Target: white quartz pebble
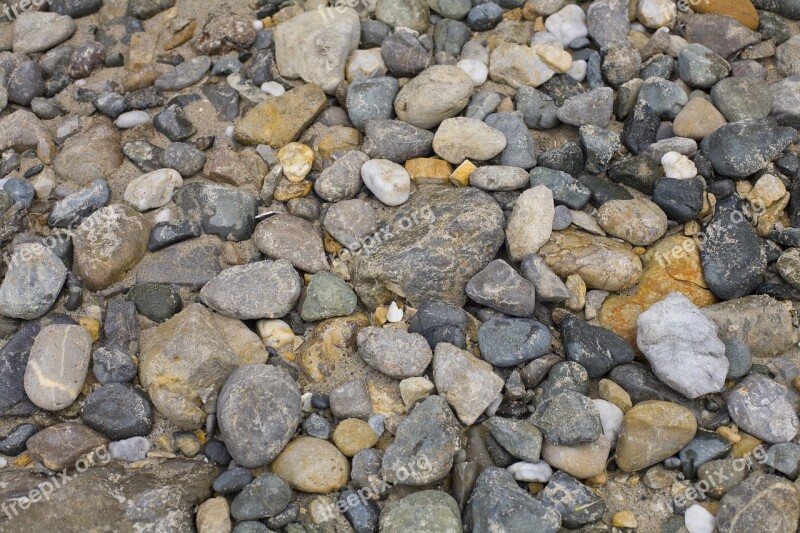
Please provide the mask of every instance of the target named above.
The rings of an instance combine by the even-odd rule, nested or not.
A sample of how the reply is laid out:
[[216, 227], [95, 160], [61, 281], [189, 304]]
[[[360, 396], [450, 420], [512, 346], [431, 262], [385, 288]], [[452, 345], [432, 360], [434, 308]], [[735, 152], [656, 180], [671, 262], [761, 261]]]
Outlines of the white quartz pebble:
[[456, 66], [461, 69], [469, 75], [473, 82], [474, 86], [479, 86], [486, 82], [488, 75], [488, 67], [480, 61], [473, 59], [465, 59], [458, 62]]
[[689, 533], [712, 533], [715, 531], [716, 523], [716, 517], [699, 504], [694, 504], [687, 509], [684, 514], [685, 526]]
[[588, 29], [586, 23], [586, 15], [580, 7], [573, 4], [566, 6], [546, 19], [545, 26], [548, 32], [554, 35], [560, 40], [562, 44], [566, 45], [579, 38], [588, 36]]
[[510, 465], [507, 469], [517, 481], [546, 483], [551, 478], [553, 471], [551, 467], [545, 462], [541, 460], [535, 463], [523, 462], [518, 462]]
[[261, 86], [261, 91], [275, 97], [283, 95], [286, 91], [284, 87], [280, 83], [273, 81], [264, 82]]
[[164, 206], [171, 201], [175, 188], [182, 186], [183, 180], [180, 174], [174, 169], [163, 168], [136, 178], [129, 183], [125, 190], [123, 197], [125, 201], [141, 212]]
[[401, 321], [404, 314], [402, 310], [397, 306], [396, 302], [392, 301], [388, 309], [386, 316], [387, 321], [391, 323], [396, 323]]
[[144, 111], [140, 110], [135, 110], [120, 114], [115, 121], [116, 126], [121, 129], [129, 129], [148, 123], [150, 119], [149, 115]]
[[375, 159], [367, 162], [361, 167], [361, 177], [366, 186], [380, 201], [389, 206], [398, 206], [407, 201], [410, 195], [410, 177], [408, 173], [401, 165], [385, 159]]
[[592, 401], [597, 409], [600, 416], [601, 424], [603, 429], [603, 433], [609, 440], [612, 444], [612, 448], [615, 445], [621, 429], [624, 413], [620, 408], [608, 401], [601, 399], [593, 399]]
[[697, 169], [693, 162], [687, 157], [675, 151], [671, 151], [662, 156], [661, 163], [664, 168], [666, 177], [677, 179], [689, 179], [697, 176]]

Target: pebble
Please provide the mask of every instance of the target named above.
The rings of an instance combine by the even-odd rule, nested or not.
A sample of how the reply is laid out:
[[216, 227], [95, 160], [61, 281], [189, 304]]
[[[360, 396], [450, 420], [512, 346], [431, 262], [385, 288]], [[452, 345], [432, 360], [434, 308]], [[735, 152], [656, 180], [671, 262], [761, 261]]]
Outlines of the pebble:
[[144, 460], [151, 447], [150, 443], [145, 437], [135, 436], [122, 440], [110, 442], [108, 446], [111, 457], [116, 460], [133, 463]]
[[558, 471], [550, 478], [545, 489], [540, 493], [541, 501], [551, 505], [557, 509], [561, 515], [562, 526], [568, 528], [577, 528], [600, 520], [607, 509], [605, 502], [601, 499], [588, 487], [564, 472]]
[[592, 325], [576, 317], [566, 317], [561, 323], [561, 331], [567, 359], [583, 366], [591, 378], [599, 378], [608, 373], [613, 367], [634, 361], [634, 354], [633, 349], [625, 340], [609, 330]]
[[384, 159], [374, 159], [365, 163], [361, 168], [361, 178], [368, 189], [383, 203], [389, 206], [397, 206], [406, 202], [410, 195], [410, 178], [407, 171], [401, 166], [391, 161]]
[[705, 182], [700, 176], [689, 179], [683, 179], [663, 178], [658, 180], [652, 194], [652, 200], [667, 216], [671, 220], [683, 223], [693, 220], [698, 217], [703, 207]]
[[493, 81], [506, 84], [516, 89], [523, 86], [538, 87], [542, 85], [552, 78], [555, 73], [540, 57], [536, 52], [529, 47], [507, 43], [501, 43], [491, 51], [489, 65], [489, 76]]
[[433, 149], [436, 154], [455, 165], [461, 164], [465, 159], [485, 161], [501, 153], [506, 146], [507, 142], [506, 136], [500, 131], [479, 120], [458, 117], [444, 120], [439, 127], [433, 139]]
[[600, 87], [584, 93], [567, 98], [564, 103], [557, 111], [556, 116], [561, 122], [575, 126], [592, 125], [602, 128], [606, 126], [611, 118], [613, 110], [613, 91], [606, 87]]
[[343, 155], [321, 173], [314, 183], [314, 191], [322, 198], [330, 202], [338, 202], [353, 198], [359, 191], [362, 183], [360, 173], [361, 167], [369, 160], [369, 156], [357, 150], [352, 150]]
[[378, 0], [375, 7], [375, 15], [377, 20], [383, 22], [391, 27], [405, 27], [421, 33], [426, 31], [428, 27], [428, 21], [430, 14], [429, 8], [426, 2], [419, 0], [403, 0], [395, 2], [391, 0]]
[[421, 375], [429, 365], [433, 357], [433, 353], [425, 338], [417, 333], [407, 333], [400, 330], [372, 327], [368, 327], [359, 331], [357, 338], [358, 352], [360, 357], [368, 364], [384, 374], [397, 379], [404, 379]]
[[310, 437], [298, 437], [288, 444], [284, 449], [270, 465], [271, 471], [289, 484], [294, 489], [317, 494], [325, 494], [342, 488], [346, 483], [349, 477], [349, 464], [344, 455], [331, 443]]
[[543, 355], [549, 350], [552, 338], [549, 331], [544, 325], [534, 320], [514, 318], [496, 317], [482, 324], [478, 331], [478, 342], [481, 349], [481, 354], [484, 359], [493, 365], [502, 368], [515, 366], [521, 363], [526, 363]]
[[552, 469], [545, 461], [536, 461], [535, 463], [523, 462], [518, 462], [511, 465], [506, 469], [514, 476], [515, 481], [521, 481], [531, 483], [539, 482], [537, 483], [547, 482], [551, 477], [553, 473]]
[[316, 321], [339, 316], [346, 316], [352, 314], [357, 309], [357, 302], [355, 293], [339, 276], [326, 272], [320, 272], [313, 276], [307, 288], [306, 295], [301, 308], [301, 317], [307, 321]]
[[[768, 474], [752, 475], [729, 491], [722, 498], [716, 515], [717, 527], [720, 531], [741, 532], [755, 529], [768, 533], [775, 533], [793, 528], [800, 517], [800, 512], [796, 504], [796, 492], [792, 484], [783, 478]], [[752, 510], [746, 513], [740, 513], [743, 508]]]
[[59, 411], [68, 407], [77, 397], [82, 387], [89, 364], [92, 340], [88, 332], [80, 326], [61, 324], [54, 324], [43, 328], [36, 337], [31, 348], [24, 376], [25, 393], [34, 404], [43, 409], [50, 411]]
[[535, 143], [522, 118], [521, 113], [493, 113], [485, 118], [486, 124], [502, 133], [506, 141], [506, 145], [496, 161], [502, 165], [514, 166], [526, 169], [536, 166], [537, 160]]
[[231, 516], [238, 521], [263, 519], [277, 515], [286, 508], [291, 498], [292, 492], [288, 484], [278, 476], [266, 473], [259, 476], [247, 485], [233, 500], [230, 506]]
[[380, 46], [381, 56], [390, 73], [394, 76], [401, 77], [415, 77], [433, 64], [433, 56], [430, 50], [421, 43], [418, 34], [403, 27], [398, 27], [395, 32], [384, 39]]
[[433, 350], [439, 342], [445, 342], [463, 349], [465, 345], [468, 318], [463, 309], [445, 302], [435, 301], [428, 301], [418, 308], [416, 313], [409, 322], [409, 332], [421, 334]]
[[248, 469], [240, 467], [234, 467], [220, 474], [213, 482], [212, 487], [216, 493], [225, 494], [231, 494], [238, 493], [253, 481], [253, 476]]
[[196, 526], [199, 533], [203, 533], [215, 531], [231, 531], [230, 510], [227, 500], [223, 497], [219, 497], [210, 498], [198, 506], [196, 518]]
[[28, 439], [27, 444], [28, 451], [33, 459], [41, 464], [46, 468], [54, 472], [61, 472], [67, 468], [74, 468], [77, 461], [90, 452], [106, 444], [107, 440], [94, 431], [83, 425], [72, 422], [64, 422], [55, 424], [44, 429]]
[[47, 51], [70, 38], [76, 32], [76, 25], [70, 16], [66, 16], [62, 14], [33, 11], [27, 11], [19, 14], [14, 25], [14, 32], [13, 49], [15, 53], [28, 54]]
[[489, 75], [488, 67], [483, 63], [474, 59], [465, 59], [460, 61], [455, 65], [468, 74], [472, 80], [475, 87], [477, 87], [485, 83]]
[[374, 159], [387, 159], [395, 163], [404, 164], [407, 160], [427, 156], [432, 153], [432, 145], [434, 134], [429, 131], [419, 128], [398, 120], [374, 120], [367, 122], [365, 129], [366, 139], [362, 147], [365, 154]]
[[81, 414], [81, 420], [87, 425], [113, 440], [127, 439], [131, 437], [148, 435], [152, 428], [154, 419], [152, 406], [144, 394], [132, 386], [124, 383], [109, 383], [89, 394], [86, 398]]
[[125, 189], [124, 200], [141, 212], [162, 207], [171, 201], [175, 189], [183, 185], [183, 179], [178, 171], [168, 168], [164, 168], [138, 177], [131, 181]]
[[798, 418], [791, 405], [788, 389], [765, 376], [758, 374], [751, 373], [736, 386], [728, 397], [727, 405], [731, 418], [746, 432], [762, 440], [772, 443], [788, 442], [794, 438], [798, 430]]
[[692, 98], [677, 115], [673, 123], [673, 131], [678, 135], [694, 139], [699, 141], [710, 135], [716, 131], [726, 123], [725, 117], [708, 101], [704, 98]]
[[534, 254], [529, 254], [523, 258], [520, 268], [522, 275], [534, 283], [537, 300], [547, 302], [556, 302], [565, 300], [570, 297], [570, 291], [557, 275], [549, 268], [541, 256]]
[[395, 531], [399, 533], [412, 533], [423, 528], [442, 532], [453, 533], [461, 530], [461, 511], [459, 505], [454, 498], [445, 492], [437, 490], [424, 490], [407, 495], [403, 498], [387, 503], [380, 517], [381, 528], [386, 531]]
[[374, 77], [354, 81], [347, 90], [347, 112], [351, 122], [359, 131], [364, 131], [367, 122], [373, 120], [382, 120], [391, 119], [394, 114], [394, 101], [400, 89], [397, 80], [391, 77]]
[[514, 261], [519, 261], [529, 254], [537, 252], [549, 240], [552, 230], [552, 223], [555, 216], [552, 191], [543, 185], [538, 185], [523, 192], [516, 201], [506, 228], [506, 238], [508, 245], [509, 256]]
[[50, 310], [60, 293], [66, 279], [67, 269], [61, 260], [49, 248], [37, 243], [25, 243], [17, 246], [10, 260], [9, 268], [0, 287], [0, 315], [27, 320], [39, 318]]
[[549, 188], [553, 194], [554, 201], [571, 209], [580, 209], [589, 201], [591, 194], [590, 190], [567, 173], [557, 170], [540, 166], [530, 171], [530, 183], [532, 187], [543, 185]]
[[360, 380], [353, 380], [337, 387], [330, 394], [330, 408], [335, 417], [340, 419], [351, 418], [356, 418], [367, 419], [372, 411], [372, 404], [369, 392], [364, 381]]
[[443, 120], [453, 117], [466, 107], [473, 88], [472, 80], [465, 72], [456, 66], [444, 65], [435, 65], [425, 70], [405, 85], [398, 94], [395, 100], [395, 110], [399, 119], [419, 128], [429, 129], [439, 125]]
[[603, 204], [597, 211], [597, 221], [601, 228], [609, 234], [622, 239], [634, 245], [643, 246], [652, 244], [663, 236], [667, 230], [667, 216], [656, 204], [646, 199], [635, 199], [631, 200], [612, 200]]
[[256, 247], [268, 257], [276, 260], [283, 259], [287, 261], [296, 268], [311, 273], [328, 270], [328, 264], [324, 252], [322, 240], [319, 230], [316, 226], [309, 222], [296, 216], [280, 214], [261, 221], [256, 228], [253, 237]]

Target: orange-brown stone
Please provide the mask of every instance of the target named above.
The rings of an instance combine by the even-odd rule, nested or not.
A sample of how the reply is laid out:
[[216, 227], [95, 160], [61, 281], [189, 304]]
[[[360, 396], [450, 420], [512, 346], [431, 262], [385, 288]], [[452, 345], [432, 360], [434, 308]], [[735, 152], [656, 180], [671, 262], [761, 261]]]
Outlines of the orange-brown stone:
[[759, 26], [759, 16], [754, 6], [750, 0], [690, 0], [689, 4], [692, 10], [697, 13], [706, 14], [718, 14], [732, 17], [748, 28], [755, 31]]

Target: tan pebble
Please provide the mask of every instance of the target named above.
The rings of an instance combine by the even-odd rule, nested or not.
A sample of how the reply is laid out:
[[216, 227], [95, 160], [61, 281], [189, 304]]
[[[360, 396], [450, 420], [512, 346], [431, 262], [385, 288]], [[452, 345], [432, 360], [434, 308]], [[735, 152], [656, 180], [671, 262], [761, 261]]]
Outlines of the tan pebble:
[[631, 511], [620, 511], [613, 516], [612, 521], [613, 526], [615, 527], [632, 529], [637, 527], [638, 523], [635, 517]]
[[696, 221], [693, 220], [688, 222], [684, 226], [684, 236], [692, 236], [698, 234], [700, 231], [700, 224]]
[[569, 309], [576, 312], [581, 310], [584, 308], [586, 301], [586, 284], [580, 276], [576, 274], [570, 274], [567, 278], [565, 283], [572, 295], [569, 299], [565, 301], [565, 306]]
[[793, 386], [796, 390], [800, 391], [800, 376], [796, 376], [792, 381]]
[[277, 156], [282, 168], [284, 176], [292, 183], [298, 183], [302, 182], [311, 170], [314, 159], [314, 151], [308, 146], [304, 144], [296, 142], [291, 142], [281, 148], [278, 152]]
[[522, 20], [523, 16], [522, 12], [522, 8], [516, 8], [508, 11], [504, 14], [503, 19], [513, 21], [518, 21]]
[[532, 483], [528, 483], [528, 490], [531, 494], [535, 496], [539, 494], [544, 488], [544, 484], [543, 483], [535, 482], [530, 482]]
[[742, 437], [736, 433], [730, 428], [725, 426], [721, 426], [715, 431], [722, 436], [732, 444], [736, 444], [742, 440]]
[[385, 306], [380, 306], [375, 309], [374, 316], [376, 321], [379, 325], [383, 325], [387, 322], [387, 318], [388, 310]]
[[196, 525], [198, 533], [227, 533], [231, 531], [232, 527], [228, 501], [224, 496], [216, 496], [218, 497], [208, 499], [198, 506], [196, 516]]
[[640, 256], [645, 254], [647, 250], [643, 247], [641, 246], [637, 246], [633, 248], [633, 252], [637, 255]]
[[188, 25], [165, 40], [162, 46], [163, 50], [168, 51], [178, 47], [190, 40], [193, 37], [197, 27], [197, 22], [193, 21], [188, 24]]
[[608, 481], [608, 475], [605, 471], [597, 475], [584, 480], [586, 484], [593, 486], [601, 486], [605, 485]]
[[415, 183], [422, 184], [429, 184], [450, 185], [450, 177], [453, 172], [452, 164], [444, 160], [433, 158], [416, 158], [406, 161], [404, 166], [410, 177]]
[[465, 187], [469, 185], [469, 175], [478, 167], [468, 160], [466, 160], [456, 168], [450, 176], [450, 182], [459, 187]]
[[513, 112], [515, 110], [513, 100], [509, 97], [504, 97], [501, 101], [496, 110], [496, 112]]
[[359, 451], [373, 447], [378, 442], [378, 436], [372, 428], [365, 422], [359, 419], [352, 418], [344, 420], [338, 424], [332, 435], [332, 440], [342, 453], [348, 457], [354, 456]]
[[97, 342], [99, 338], [100, 325], [99, 321], [93, 318], [87, 317], [81, 317], [79, 320], [79, 324], [90, 334], [93, 342]]
[[599, 394], [600, 398], [610, 402], [620, 408], [623, 412], [627, 412], [632, 406], [632, 402], [628, 393], [613, 381], [606, 379], [601, 379], [599, 383]]
[[304, 198], [310, 194], [312, 186], [308, 180], [304, 180], [300, 182], [291, 182], [287, 180], [282, 180], [277, 186], [274, 193], [274, 198], [276, 201], [285, 202], [291, 199], [298, 198]]
[[746, 457], [752, 454], [754, 449], [761, 445], [762, 441], [753, 436], [746, 433], [741, 432], [737, 434], [740, 436], [741, 440], [733, 445], [731, 455], [736, 458]]

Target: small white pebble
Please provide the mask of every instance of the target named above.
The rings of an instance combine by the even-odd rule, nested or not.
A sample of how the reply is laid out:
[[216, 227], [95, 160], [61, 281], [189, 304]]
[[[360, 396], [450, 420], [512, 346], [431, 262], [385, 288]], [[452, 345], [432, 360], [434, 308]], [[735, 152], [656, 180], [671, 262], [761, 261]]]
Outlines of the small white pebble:
[[386, 317], [387, 321], [391, 323], [395, 323], [400, 322], [403, 318], [404, 312], [397, 306], [396, 302], [392, 301], [387, 311]]
[[494, 402], [487, 408], [485, 412], [487, 416], [494, 416], [502, 403], [503, 397], [502, 393], [500, 393]]
[[151, 446], [150, 442], [145, 437], [139, 436], [135, 436], [130, 438], [109, 443], [108, 448], [112, 459], [125, 462], [136, 462], [145, 459], [146, 455], [150, 450]]
[[665, 153], [660, 162], [664, 168], [666, 177], [677, 179], [690, 179], [697, 176], [697, 169], [693, 162], [687, 157], [675, 151]]
[[301, 407], [304, 412], [309, 412], [313, 410], [312, 403], [312, 398], [313, 394], [309, 392], [305, 392], [301, 397]]
[[256, 31], [260, 31], [264, 29], [264, 23], [260, 20], [255, 20], [252, 22], [252, 26]]
[[593, 399], [592, 401], [597, 409], [600, 417], [603, 433], [611, 442], [613, 447], [617, 441], [619, 433], [621, 429], [624, 413], [620, 408], [608, 401], [601, 399]]
[[410, 176], [403, 166], [388, 160], [380, 159], [373, 159], [365, 163], [361, 168], [361, 177], [367, 188], [384, 204], [390, 206], [398, 206], [407, 201], [410, 195], [411, 185]]
[[115, 122], [116, 126], [121, 129], [129, 129], [148, 123], [150, 119], [149, 115], [144, 111], [140, 110], [136, 110], [123, 113], [119, 115]]
[[684, 516], [686, 529], [691, 533], [713, 533], [716, 526], [716, 518], [707, 510], [699, 504], [695, 504], [686, 509]]
[[8, 464], [8, 463], [7, 459], [0, 457], [0, 468], [5, 468]]
[[86, 80], [84, 79], [80, 79], [74, 82], [77, 87], [82, 87], [86, 85]]
[[272, 96], [279, 96], [283, 95], [286, 91], [284, 87], [280, 83], [273, 81], [265, 82], [261, 85], [261, 91], [268, 94]]
[[585, 60], [575, 60], [567, 72], [567, 74], [571, 77], [576, 81], [581, 82], [584, 80], [587, 72], [588, 65]]
[[538, 482], [543, 483], [549, 481], [553, 473], [552, 468], [545, 462], [541, 460], [535, 463], [523, 462], [517, 462], [506, 468], [513, 476], [515, 480], [527, 482]]
[[235, 126], [231, 125], [226, 128], [225, 133], [229, 138], [233, 139], [234, 135], [234, 127]]
[[154, 222], [157, 223], [166, 222], [170, 222], [172, 218], [172, 210], [169, 208], [160, 209], [156, 214], [154, 218]]
[[488, 67], [480, 61], [473, 59], [465, 59], [458, 62], [456, 66], [469, 75], [472, 80], [475, 87], [479, 86], [486, 82], [488, 75]]

